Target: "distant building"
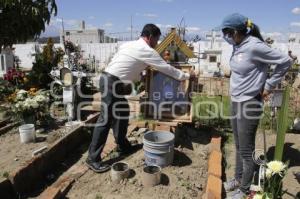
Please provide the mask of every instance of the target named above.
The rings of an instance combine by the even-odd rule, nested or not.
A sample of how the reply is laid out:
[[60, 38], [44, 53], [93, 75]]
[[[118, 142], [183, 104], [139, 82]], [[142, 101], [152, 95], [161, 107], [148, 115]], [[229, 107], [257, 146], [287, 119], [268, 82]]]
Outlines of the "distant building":
[[300, 33], [290, 33], [289, 36], [289, 41], [288, 39], [289, 43], [300, 43]]
[[83, 20], [81, 23], [81, 26], [79, 30], [65, 30], [60, 32], [60, 42], [63, 43], [63, 35], [65, 38], [65, 40], [68, 40], [72, 42], [73, 43], [79, 43], [77, 44], [84, 43], [104, 43], [104, 38], [105, 40], [104, 34], [104, 30], [100, 29], [85, 29], [85, 23]]

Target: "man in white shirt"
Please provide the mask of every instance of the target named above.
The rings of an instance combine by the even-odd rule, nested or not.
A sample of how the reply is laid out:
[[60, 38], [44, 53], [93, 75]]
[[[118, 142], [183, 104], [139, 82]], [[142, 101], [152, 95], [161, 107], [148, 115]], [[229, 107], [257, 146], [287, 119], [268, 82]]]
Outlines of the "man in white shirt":
[[86, 161], [89, 168], [96, 172], [104, 172], [109, 170], [110, 166], [101, 162], [101, 153], [105, 145], [110, 128], [112, 127], [117, 146], [117, 151], [121, 154], [127, 154], [131, 151], [132, 147], [126, 137], [128, 125], [129, 109], [128, 103], [124, 96], [125, 94], [129, 94], [131, 92], [126, 91], [126, 83], [139, 80], [141, 72], [149, 66], [180, 81], [185, 80], [190, 78], [190, 74], [185, 73], [166, 63], [154, 48], [155, 48], [160, 37], [161, 33], [159, 28], [153, 24], [146, 24], [143, 29], [140, 39], [126, 43], [122, 45], [100, 77], [101, 107], [100, 115], [97, 122], [97, 126], [94, 128], [93, 137], [89, 149], [89, 155]]

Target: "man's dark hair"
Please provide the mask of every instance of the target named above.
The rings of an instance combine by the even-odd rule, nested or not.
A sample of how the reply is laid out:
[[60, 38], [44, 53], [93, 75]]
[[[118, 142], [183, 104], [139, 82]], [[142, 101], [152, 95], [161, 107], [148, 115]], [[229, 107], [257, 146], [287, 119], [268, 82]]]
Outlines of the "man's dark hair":
[[161, 31], [160, 30], [156, 25], [152, 24], [146, 24], [143, 29], [141, 35], [143, 37], [149, 37], [150, 35], [154, 37], [160, 36], [161, 35]]

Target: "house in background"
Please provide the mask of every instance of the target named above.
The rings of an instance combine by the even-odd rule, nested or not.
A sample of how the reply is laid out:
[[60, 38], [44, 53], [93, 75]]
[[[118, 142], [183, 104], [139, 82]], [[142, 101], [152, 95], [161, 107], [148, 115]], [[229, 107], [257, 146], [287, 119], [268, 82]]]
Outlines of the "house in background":
[[100, 29], [86, 29], [85, 26], [85, 22], [83, 21], [81, 21], [79, 29], [69, 30], [64, 30], [60, 31], [60, 43], [63, 43], [63, 39], [70, 41], [75, 44], [86, 43], [104, 43], [105, 38], [104, 35], [104, 30]]

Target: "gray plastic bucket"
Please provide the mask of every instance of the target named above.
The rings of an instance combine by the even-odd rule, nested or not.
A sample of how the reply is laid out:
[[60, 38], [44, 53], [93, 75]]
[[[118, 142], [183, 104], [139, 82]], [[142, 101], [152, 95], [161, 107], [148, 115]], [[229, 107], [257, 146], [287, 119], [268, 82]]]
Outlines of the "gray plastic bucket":
[[174, 155], [174, 139], [175, 137], [173, 133], [165, 131], [149, 131], [144, 135], [143, 140], [143, 145], [145, 160], [146, 165], [150, 166], [151, 165], [157, 165], [161, 167], [165, 167], [171, 164], [172, 164]]

